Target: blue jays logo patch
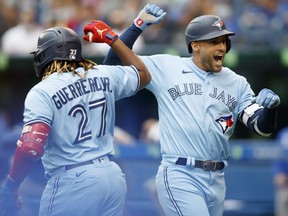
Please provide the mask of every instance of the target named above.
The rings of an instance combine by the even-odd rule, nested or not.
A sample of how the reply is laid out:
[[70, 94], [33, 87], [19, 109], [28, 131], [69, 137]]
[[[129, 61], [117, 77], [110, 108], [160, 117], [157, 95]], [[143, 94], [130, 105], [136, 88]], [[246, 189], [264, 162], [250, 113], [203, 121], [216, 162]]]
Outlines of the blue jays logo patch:
[[216, 121], [221, 127], [223, 134], [224, 134], [229, 127], [232, 127], [233, 123], [232, 115], [228, 115], [230, 116], [223, 116], [217, 119], [216, 120]]
[[219, 19], [213, 23], [212, 26], [214, 26], [218, 28], [220, 30], [222, 30], [222, 25], [223, 27], [224, 23], [221, 19]]

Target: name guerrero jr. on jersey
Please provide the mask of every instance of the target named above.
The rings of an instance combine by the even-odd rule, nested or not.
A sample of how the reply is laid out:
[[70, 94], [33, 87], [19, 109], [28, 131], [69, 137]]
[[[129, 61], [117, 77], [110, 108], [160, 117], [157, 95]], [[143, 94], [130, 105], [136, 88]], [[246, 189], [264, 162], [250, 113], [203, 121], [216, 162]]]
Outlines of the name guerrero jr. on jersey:
[[62, 88], [54, 94], [51, 98], [55, 105], [57, 109], [60, 109], [62, 106], [76, 98], [77, 98], [83, 95], [88, 94], [92, 92], [102, 91], [105, 92], [112, 92], [111, 88], [110, 87], [110, 81], [108, 77], [93, 77], [95, 78], [90, 78], [80, 79], [77, 81]]

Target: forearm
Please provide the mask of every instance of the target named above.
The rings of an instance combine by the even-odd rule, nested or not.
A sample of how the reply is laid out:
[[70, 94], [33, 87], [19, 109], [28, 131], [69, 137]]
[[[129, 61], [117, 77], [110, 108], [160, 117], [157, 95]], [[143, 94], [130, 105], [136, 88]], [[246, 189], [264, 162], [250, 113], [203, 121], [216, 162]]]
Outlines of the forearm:
[[123, 43], [121, 39], [117, 38], [115, 41], [111, 46], [116, 56], [117, 54], [118, 58], [122, 63], [122, 65], [133, 65], [139, 70], [143, 70], [144, 66], [145, 67], [143, 63], [137, 55], [129, 48]]
[[[125, 31], [125, 32], [121, 34], [120, 38], [122, 42], [132, 50], [133, 46], [135, 42], [142, 32], [142, 30], [138, 28], [133, 24]], [[120, 59], [113, 49], [110, 49], [105, 59], [104, 60], [103, 64], [108, 65], [121, 65], [122, 63]]]
[[24, 179], [28, 174], [34, 165], [35, 163], [35, 161], [30, 160], [24, 157], [19, 147], [17, 147], [15, 153], [13, 162], [12, 167], [8, 175], [9, 178], [15, 183], [15, 187], [20, 185]]
[[115, 40], [113, 44], [111, 44], [111, 48], [113, 49], [115, 53], [120, 59], [123, 65], [132, 65], [138, 70], [140, 77], [140, 89], [144, 88], [150, 81], [151, 79], [149, 72], [144, 64], [139, 57], [118, 38], [118, 39]]
[[38, 160], [40, 160], [44, 153], [44, 146], [48, 137], [50, 130], [50, 126], [42, 122], [38, 122], [33, 124], [24, 126], [22, 130], [21, 136], [17, 143], [17, 147], [15, 153], [12, 166], [8, 176], [15, 184], [19, 186], [30, 171], [31, 169]]
[[240, 120], [250, 129], [252, 130], [259, 135], [266, 137], [270, 136], [275, 130], [276, 129], [277, 121], [277, 110], [275, 107], [274, 109], [264, 108], [256, 104], [252, 104], [254, 105], [249, 106], [242, 112], [240, 116]]
[[[152, 25], [160, 23], [163, 20], [167, 13], [163, 11], [164, 10], [154, 4], [147, 4], [140, 12], [136, 18], [134, 20], [132, 25], [128, 27], [128, 28], [122, 35], [121, 33], [120, 39], [131, 49], [132, 49], [135, 42], [141, 33], [147, 28]], [[121, 62], [117, 56], [113, 51], [111, 48], [102, 64], [111, 65], [117, 65], [121, 64]]]
[[98, 20], [93, 20], [84, 27], [84, 35], [83, 39], [90, 42], [102, 43], [106, 43], [110, 46], [121, 61], [123, 65], [133, 65], [137, 70], [139, 74], [140, 78], [140, 90], [150, 82], [151, 78], [149, 72], [144, 64], [138, 56], [118, 38], [118, 35], [114, 33], [108, 25], [102, 21]]
[[277, 120], [278, 112], [276, 108], [274, 109], [265, 108], [261, 110], [257, 119], [257, 127], [262, 133], [269, 134], [273, 133], [276, 129], [277, 124]]

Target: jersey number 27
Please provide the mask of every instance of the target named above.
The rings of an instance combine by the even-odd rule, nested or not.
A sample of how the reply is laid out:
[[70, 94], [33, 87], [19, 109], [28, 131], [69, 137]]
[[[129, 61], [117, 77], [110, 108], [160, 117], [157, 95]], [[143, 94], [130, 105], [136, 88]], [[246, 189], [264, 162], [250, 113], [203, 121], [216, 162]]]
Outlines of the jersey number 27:
[[98, 108], [102, 109], [101, 114], [100, 128], [97, 137], [99, 137], [105, 135], [106, 127], [106, 122], [107, 108], [106, 99], [105, 97], [100, 99], [89, 102], [89, 110], [87, 111], [83, 105], [82, 104], [78, 104], [72, 107], [69, 112], [68, 115], [75, 117], [80, 114], [80, 121], [79, 123], [77, 135], [75, 141], [74, 139], [74, 144], [78, 143], [83, 142], [92, 138], [92, 134], [91, 130], [87, 130], [88, 116], [89, 118], [88, 111], [89, 112], [94, 109]]

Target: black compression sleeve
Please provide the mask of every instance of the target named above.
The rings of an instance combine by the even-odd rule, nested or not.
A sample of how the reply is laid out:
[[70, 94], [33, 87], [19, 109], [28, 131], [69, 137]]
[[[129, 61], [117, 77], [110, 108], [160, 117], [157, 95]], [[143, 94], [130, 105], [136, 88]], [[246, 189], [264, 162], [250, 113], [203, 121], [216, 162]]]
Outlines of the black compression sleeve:
[[[121, 34], [119, 38], [131, 49], [132, 49], [135, 42], [139, 36], [142, 32], [142, 30], [138, 28], [133, 24], [130, 26]], [[103, 62], [104, 65], [122, 65], [122, 63], [118, 56], [114, 53], [113, 49], [110, 48], [109, 52], [108, 53]]]
[[262, 109], [258, 116], [257, 122], [257, 126], [260, 131], [264, 133], [271, 133], [275, 131], [276, 130], [277, 122], [278, 110], [276, 109], [271, 109], [266, 108]]

